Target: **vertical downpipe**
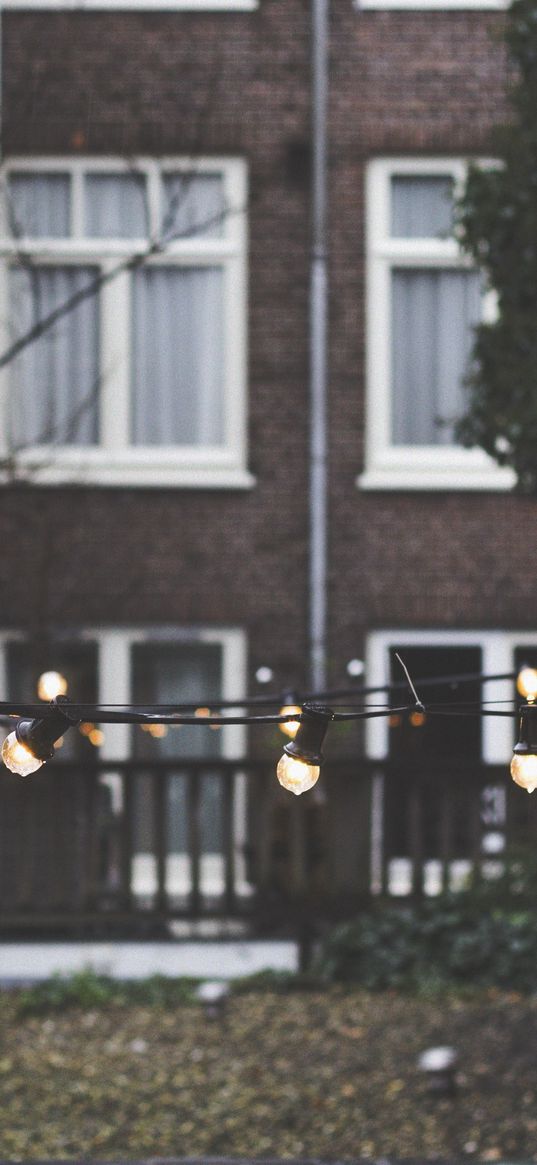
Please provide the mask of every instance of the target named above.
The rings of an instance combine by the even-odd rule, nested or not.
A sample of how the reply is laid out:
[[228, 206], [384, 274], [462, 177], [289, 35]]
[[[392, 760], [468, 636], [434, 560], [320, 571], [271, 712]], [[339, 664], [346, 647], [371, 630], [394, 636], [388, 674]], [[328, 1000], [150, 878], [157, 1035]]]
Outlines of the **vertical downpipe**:
[[[312, 162], [309, 341], [310, 375], [309, 558], [309, 680], [313, 691], [322, 691], [326, 686], [327, 575], [327, 311], [326, 182], [326, 134], [328, 79], [328, 0], [312, 0], [311, 110]], [[302, 806], [297, 806], [293, 823], [293, 847], [301, 884], [306, 897], [299, 912], [298, 932], [299, 964], [301, 971], [310, 965], [314, 933], [307, 903], [307, 886], [305, 816]]]
[[311, 63], [312, 105], [312, 217], [311, 232], [309, 348], [310, 356], [310, 549], [309, 572], [309, 639], [310, 683], [314, 691], [322, 690], [326, 685], [327, 583], [327, 318], [328, 296], [327, 261], [327, 108], [328, 86], [328, 0], [312, 0], [312, 59]]

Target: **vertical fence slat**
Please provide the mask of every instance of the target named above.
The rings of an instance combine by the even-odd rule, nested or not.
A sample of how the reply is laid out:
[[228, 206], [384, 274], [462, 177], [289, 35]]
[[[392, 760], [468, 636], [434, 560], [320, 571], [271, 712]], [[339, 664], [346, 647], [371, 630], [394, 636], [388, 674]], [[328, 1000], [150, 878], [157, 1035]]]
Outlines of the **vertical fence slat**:
[[189, 909], [192, 916], [196, 917], [200, 912], [201, 903], [200, 880], [200, 805], [201, 771], [188, 770], [188, 834], [191, 877], [191, 885]]
[[412, 878], [412, 893], [418, 896], [422, 896], [423, 890], [423, 785], [413, 774], [410, 778], [408, 814], [408, 831]]
[[167, 789], [168, 785], [167, 778], [167, 770], [152, 770], [151, 774], [154, 792], [155, 836], [155, 849], [157, 876], [156, 910], [159, 915], [165, 915], [167, 906], [166, 877], [167, 849]]
[[236, 773], [228, 771], [221, 774], [222, 796], [221, 800], [222, 808], [223, 845], [225, 873], [224, 909], [227, 914], [232, 914], [235, 909], [235, 865], [234, 842], [234, 800]]

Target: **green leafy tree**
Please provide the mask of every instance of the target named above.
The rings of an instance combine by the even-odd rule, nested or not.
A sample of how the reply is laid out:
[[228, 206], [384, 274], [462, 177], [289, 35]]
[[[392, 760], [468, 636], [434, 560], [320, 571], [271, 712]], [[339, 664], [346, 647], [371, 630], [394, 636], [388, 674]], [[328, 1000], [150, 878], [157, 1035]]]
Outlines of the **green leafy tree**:
[[458, 209], [458, 223], [463, 246], [483, 272], [498, 297], [498, 315], [494, 322], [480, 324], [476, 331], [473, 368], [469, 376], [469, 409], [457, 426], [458, 439], [466, 446], [479, 445], [500, 464], [513, 467], [520, 491], [537, 494], [537, 0], [514, 0], [506, 18], [505, 40], [516, 72], [509, 96], [513, 114], [510, 124], [496, 131], [496, 154], [501, 164], [490, 169], [472, 165]]

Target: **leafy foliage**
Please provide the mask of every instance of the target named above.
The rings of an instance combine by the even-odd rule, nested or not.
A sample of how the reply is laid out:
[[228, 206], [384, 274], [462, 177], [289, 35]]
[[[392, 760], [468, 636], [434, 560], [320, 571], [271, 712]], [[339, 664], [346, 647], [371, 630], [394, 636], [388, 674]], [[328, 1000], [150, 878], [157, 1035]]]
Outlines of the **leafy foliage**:
[[466, 891], [456, 895], [447, 894], [415, 904], [402, 906], [386, 905], [335, 928], [321, 945], [314, 970], [330, 982], [358, 983], [369, 990], [392, 988], [414, 990], [453, 987], [502, 988], [524, 992], [537, 992], [537, 918], [531, 904], [528, 881], [529, 869], [521, 855], [506, 862], [503, 874], [497, 881], [478, 880]]
[[17, 993], [17, 1010], [20, 1015], [42, 1014], [74, 1008], [88, 1009], [112, 1006], [144, 1006], [168, 1008], [195, 1002], [194, 990], [197, 980], [186, 978], [173, 979], [158, 974], [139, 981], [121, 981], [86, 969], [69, 976], [56, 974]]
[[476, 330], [475, 365], [469, 377], [470, 401], [468, 412], [458, 425], [457, 436], [466, 445], [479, 445], [499, 463], [514, 468], [521, 492], [537, 493], [537, 118], [537, 0], [514, 0], [507, 17], [505, 39], [517, 75], [510, 94], [513, 117], [510, 125], [497, 130], [495, 151], [502, 164], [491, 168], [472, 166], [458, 209], [458, 224], [462, 245], [481, 268], [498, 298], [498, 315], [496, 321], [482, 324]]

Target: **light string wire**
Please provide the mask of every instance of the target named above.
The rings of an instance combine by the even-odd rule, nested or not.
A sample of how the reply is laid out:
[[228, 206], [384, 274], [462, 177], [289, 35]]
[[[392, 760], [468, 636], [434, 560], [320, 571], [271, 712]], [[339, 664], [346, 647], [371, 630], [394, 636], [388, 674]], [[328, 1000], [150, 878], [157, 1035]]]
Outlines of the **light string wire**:
[[[82, 721], [116, 724], [204, 725], [223, 727], [228, 725], [273, 724], [280, 725], [301, 719], [301, 714], [281, 710], [276, 714], [252, 714], [241, 712], [242, 708], [286, 704], [291, 688], [280, 692], [232, 700], [206, 700], [213, 707], [211, 712], [200, 699], [195, 703], [146, 705], [94, 704], [66, 701], [37, 702], [0, 701], [0, 722], [8, 723], [14, 718], [26, 717], [44, 719], [57, 713], [58, 707], [73, 724]], [[296, 692], [294, 696], [301, 707], [309, 706], [315, 709], [316, 702], [328, 699], [339, 700], [343, 695], [364, 696], [410, 689], [414, 703], [400, 706], [377, 703], [343, 703], [344, 710], [325, 708], [333, 722], [346, 722], [403, 714], [417, 711], [428, 716], [479, 717], [491, 716], [517, 718], [532, 705], [525, 703], [516, 706], [515, 701], [486, 701], [487, 705], [512, 703], [512, 709], [484, 707], [482, 702], [461, 701], [424, 703], [419, 696], [408, 670], [400, 656], [396, 652], [396, 658], [405, 673], [405, 680], [376, 686], [357, 686], [347, 689], [333, 689], [306, 695]], [[478, 673], [461, 673], [424, 678], [416, 681], [420, 689], [443, 686], [457, 687], [462, 684], [514, 680], [517, 672], [486, 674]], [[238, 709], [236, 715], [220, 715], [224, 709]]]

